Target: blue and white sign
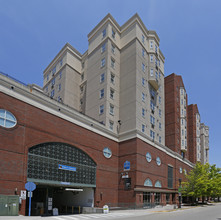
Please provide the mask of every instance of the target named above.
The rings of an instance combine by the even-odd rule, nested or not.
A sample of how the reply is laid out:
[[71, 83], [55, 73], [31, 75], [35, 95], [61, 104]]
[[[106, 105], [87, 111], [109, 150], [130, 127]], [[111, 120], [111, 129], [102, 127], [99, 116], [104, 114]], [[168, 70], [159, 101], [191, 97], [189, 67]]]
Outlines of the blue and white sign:
[[63, 165], [59, 164], [58, 167], [60, 169], [65, 170], [72, 171], [76, 172], [76, 167], [66, 166], [68, 165]]
[[32, 182], [27, 182], [25, 185], [26, 190], [27, 190], [31, 192], [35, 190], [36, 188], [36, 184]]
[[124, 166], [124, 171], [126, 171], [130, 170], [130, 162], [129, 161], [125, 161]]

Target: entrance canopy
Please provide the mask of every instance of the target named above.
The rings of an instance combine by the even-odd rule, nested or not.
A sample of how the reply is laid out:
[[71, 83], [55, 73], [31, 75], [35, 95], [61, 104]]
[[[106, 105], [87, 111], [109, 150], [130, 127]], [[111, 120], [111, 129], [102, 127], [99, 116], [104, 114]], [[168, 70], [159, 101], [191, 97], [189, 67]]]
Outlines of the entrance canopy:
[[85, 153], [81, 150], [73, 146], [63, 143], [52, 142], [40, 144], [30, 148], [28, 154], [28, 170], [27, 181], [33, 182], [46, 185], [57, 185], [81, 187], [96, 187], [96, 163]]

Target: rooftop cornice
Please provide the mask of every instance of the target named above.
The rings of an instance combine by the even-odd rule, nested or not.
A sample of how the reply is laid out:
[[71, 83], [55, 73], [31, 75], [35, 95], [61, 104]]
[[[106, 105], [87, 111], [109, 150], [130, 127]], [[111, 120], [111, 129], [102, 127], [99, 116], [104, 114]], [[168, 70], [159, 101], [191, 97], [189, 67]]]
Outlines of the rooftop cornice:
[[71, 45], [68, 43], [67, 42], [55, 57], [46, 68], [43, 72], [43, 74], [52, 68], [52, 67], [56, 62], [64, 56], [65, 52], [69, 51], [70, 52], [80, 60], [82, 59], [82, 54]]

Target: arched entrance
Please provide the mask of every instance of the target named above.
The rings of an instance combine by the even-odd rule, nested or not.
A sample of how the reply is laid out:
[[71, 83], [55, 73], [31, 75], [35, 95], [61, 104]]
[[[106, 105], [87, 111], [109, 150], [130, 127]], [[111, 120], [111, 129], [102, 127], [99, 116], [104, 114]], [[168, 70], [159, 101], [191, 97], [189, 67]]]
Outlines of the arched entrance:
[[27, 180], [37, 184], [37, 188], [33, 194], [32, 211], [33, 215], [51, 214], [53, 208], [58, 208], [60, 213], [65, 213], [63, 214], [79, 212], [79, 207], [92, 207], [94, 198], [94, 189], [96, 186], [96, 163], [85, 153], [81, 150], [68, 144], [55, 142], [55, 143], [49, 142], [51, 143], [43, 143], [30, 148], [28, 154], [28, 161]]

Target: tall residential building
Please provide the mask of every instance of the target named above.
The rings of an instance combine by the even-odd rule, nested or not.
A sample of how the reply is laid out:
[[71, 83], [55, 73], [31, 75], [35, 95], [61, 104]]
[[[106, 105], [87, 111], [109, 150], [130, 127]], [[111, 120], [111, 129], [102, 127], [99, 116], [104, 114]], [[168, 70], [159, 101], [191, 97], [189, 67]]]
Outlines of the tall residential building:
[[207, 126], [203, 123], [201, 123], [200, 126], [200, 136], [201, 152], [201, 162], [202, 164], [209, 163], [209, 127]]
[[180, 154], [184, 157], [188, 158], [189, 150], [187, 144], [188, 137], [187, 136], [187, 96], [183, 81], [181, 76], [173, 73], [165, 78], [165, 145], [174, 151]]
[[200, 162], [201, 160], [201, 156], [200, 137], [200, 116], [197, 105], [195, 104], [190, 104], [192, 105], [188, 105], [188, 139], [189, 155], [189, 160], [193, 163]]
[[159, 48], [159, 38], [155, 31], [147, 30], [140, 17], [136, 14], [123, 25], [121, 27], [109, 13], [88, 35], [89, 46], [87, 51], [82, 55], [69, 44], [66, 44], [44, 71], [44, 91], [53, 98], [95, 119], [106, 126], [110, 130], [117, 134], [124, 134], [125, 136], [133, 131], [137, 131], [146, 135], [151, 141], [155, 141], [163, 145], [165, 144], [164, 89], [164, 57]]

